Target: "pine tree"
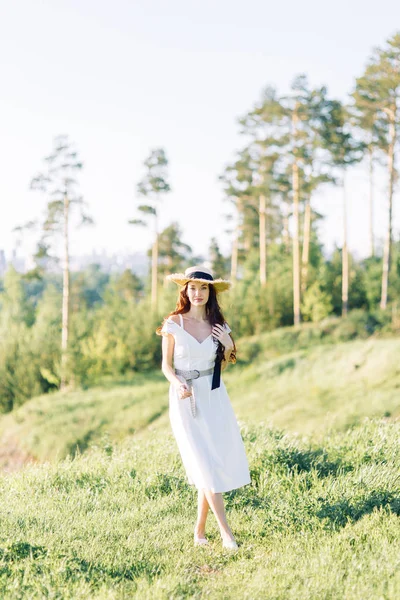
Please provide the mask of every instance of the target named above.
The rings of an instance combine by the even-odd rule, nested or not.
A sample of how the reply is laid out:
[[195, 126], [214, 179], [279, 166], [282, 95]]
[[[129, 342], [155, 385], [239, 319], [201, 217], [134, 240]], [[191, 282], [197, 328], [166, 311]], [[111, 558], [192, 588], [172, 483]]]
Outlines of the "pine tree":
[[[251, 156], [247, 146], [238, 153], [237, 158], [234, 162], [227, 165], [223, 173], [219, 178], [223, 185], [226, 200], [229, 201], [232, 206], [234, 214], [229, 217], [234, 223], [232, 234], [232, 244], [230, 278], [234, 285], [237, 279], [239, 264], [243, 250], [248, 252], [254, 236], [254, 222], [249, 216], [249, 207], [254, 207], [254, 199], [253, 178], [254, 174], [251, 162]], [[254, 219], [254, 212], [252, 216]]]
[[[167, 181], [167, 172], [168, 162], [165, 151], [161, 147], [151, 151], [150, 155], [145, 161], [146, 173], [143, 179], [138, 183], [137, 188], [138, 195], [146, 200], [148, 204], [139, 204], [138, 209], [145, 217], [149, 216], [153, 218], [153, 224], [154, 238], [152, 246], [151, 289], [151, 301], [154, 312], [157, 306], [158, 266], [159, 236], [158, 228], [159, 208], [159, 203], [162, 195], [171, 191], [170, 185]], [[142, 226], [146, 226], [148, 222], [141, 219], [131, 219], [129, 223]]]
[[159, 247], [158, 251], [159, 259], [159, 275], [164, 278], [169, 273], [180, 272], [185, 264], [192, 260], [192, 248], [187, 244], [182, 241], [182, 231], [177, 222], [173, 222], [162, 231], [159, 233]]
[[342, 261], [342, 314], [346, 315], [348, 311], [349, 277], [349, 261], [347, 231], [347, 203], [346, 174], [348, 167], [362, 160], [365, 146], [362, 141], [354, 138], [352, 134], [350, 122], [350, 115], [346, 106], [338, 100], [330, 100], [328, 104], [328, 110], [324, 119], [324, 143], [330, 154], [333, 167], [338, 169], [341, 174], [341, 178], [343, 205], [343, 238]]
[[38, 174], [31, 180], [31, 189], [43, 192], [49, 199], [46, 209], [46, 215], [42, 228], [42, 235], [35, 258], [39, 266], [44, 260], [45, 264], [51, 257], [52, 246], [61, 236], [63, 247], [63, 267], [62, 331], [61, 350], [61, 388], [66, 387], [68, 376], [68, 349], [70, 301], [70, 268], [69, 264], [70, 252], [70, 243], [69, 239], [71, 212], [77, 206], [80, 211], [80, 224], [93, 224], [92, 219], [84, 211], [85, 203], [77, 191], [78, 183], [76, 176], [83, 166], [73, 145], [65, 135], [60, 135], [54, 139], [53, 150], [45, 159], [46, 169]]
[[209, 256], [212, 270], [216, 277], [226, 278], [228, 274], [229, 268], [229, 262], [223, 255], [220, 250], [218, 242], [216, 238], [212, 238], [210, 242], [209, 252]]
[[[287, 188], [283, 183], [289, 179], [291, 184], [293, 232], [292, 241], [293, 276], [293, 301], [294, 323], [298, 324], [301, 318], [300, 309], [301, 292], [300, 263], [300, 206], [303, 190], [302, 174], [309, 172], [309, 178], [317, 185], [309, 187], [309, 193], [315, 189], [323, 180], [322, 176], [315, 174], [316, 165], [320, 159], [320, 154], [324, 153], [322, 134], [324, 112], [326, 105], [326, 87], [311, 89], [305, 76], [299, 76], [294, 80], [290, 94], [279, 97], [275, 89], [270, 87], [266, 89], [260, 102], [241, 121], [245, 133], [252, 138], [252, 143], [263, 149], [262, 154], [264, 161], [273, 160], [265, 167], [271, 176], [268, 185], [272, 197], [282, 195], [282, 192], [287, 200]], [[308, 252], [303, 255], [308, 262]], [[287, 210], [284, 218], [288, 219]], [[306, 238], [307, 249], [309, 243]], [[286, 240], [289, 234], [285, 234]]]
[[378, 151], [383, 149], [385, 144], [385, 125], [379, 120], [377, 112], [374, 105], [363, 97], [363, 88], [357, 84], [352, 94], [353, 105], [349, 107], [350, 111], [352, 124], [361, 134], [365, 147], [365, 155], [368, 160], [369, 188], [369, 226], [370, 256], [375, 256], [374, 219], [374, 175], [376, 156]]
[[385, 48], [377, 48], [370, 60], [363, 75], [356, 80], [356, 86], [358, 102], [373, 116], [380, 129], [385, 134], [382, 147], [387, 158], [388, 174], [388, 223], [383, 255], [381, 295], [380, 307], [385, 310], [388, 299], [389, 275], [391, 267], [392, 239], [392, 222], [394, 185], [397, 174], [395, 164], [395, 151], [398, 139], [400, 90], [400, 31], [388, 40]]

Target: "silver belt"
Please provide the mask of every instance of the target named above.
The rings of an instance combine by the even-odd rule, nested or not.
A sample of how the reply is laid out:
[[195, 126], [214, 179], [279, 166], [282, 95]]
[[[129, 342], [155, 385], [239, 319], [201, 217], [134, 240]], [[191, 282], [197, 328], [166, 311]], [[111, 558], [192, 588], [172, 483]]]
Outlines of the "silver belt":
[[193, 380], [200, 378], [200, 377], [213, 374], [214, 368], [212, 368], [205, 370], [201, 371], [197, 370], [187, 370], [175, 369], [176, 374], [183, 377], [186, 381], [189, 387], [191, 392], [190, 401], [191, 410], [193, 418], [197, 417], [196, 416], [196, 412], [195, 397], [193, 385]]

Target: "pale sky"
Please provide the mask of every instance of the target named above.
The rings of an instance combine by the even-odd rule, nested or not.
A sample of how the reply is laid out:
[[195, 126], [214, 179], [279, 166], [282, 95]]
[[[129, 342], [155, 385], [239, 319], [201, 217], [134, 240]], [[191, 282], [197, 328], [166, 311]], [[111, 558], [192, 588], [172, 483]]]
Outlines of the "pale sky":
[[[314, 0], [269, 2], [258, 0], [112, 0], [1, 0], [0, 5], [0, 200], [1, 204], [0, 245], [8, 256], [16, 241], [12, 228], [40, 215], [46, 199], [28, 189], [30, 180], [42, 166], [42, 160], [52, 149], [53, 136], [66, 133], [75, 142], [85, 166], [80, 175], [81, 191], [97, 224], [73, 234], [72, 253], [145, 251], [151, 244], [151, 232], [127, 225], [127, 220], [135, 217], [136, 185], [143, 175], [142, 164], [153, 147], [164, 147], [170, 162], [170, 183], [173, 191], [163, 201], [161, 224], [165, 226], [176, 219], [183, 229], [184, 239], [196, 252], [206, 254], [211, 236], [216, 236], [225, 252], [230, 248], [223, 217], [227, 208], [218, 176], [243, 143], [236, 120], [252, 107], [267, 84], [275, 85], [280, 93], [286, 91], [295, 75], [306, 72], [312, 85], [326, 84], [331, 95], [343, 99], [353, 86], [354, 78], [361, 74], [374, 46], [381, 46], [400, 26], [400, 5], [398, 0], [338, 0], [332, 4]], [[360, 255], [368, 253], [367, 172], [362, 166], [349, 176], [349, 247]], [[328, 187], [314, 199], [314, 206], [326, 216], [321, 233], [328, 248], [341, 240], [341, 199], [338, 191]], [[376, 180], [376, 232], [382, 237], [386, 221], [386, 179], [383, 173]], [[399, 193], [395, 193], [395, 234], [399, 233]]]

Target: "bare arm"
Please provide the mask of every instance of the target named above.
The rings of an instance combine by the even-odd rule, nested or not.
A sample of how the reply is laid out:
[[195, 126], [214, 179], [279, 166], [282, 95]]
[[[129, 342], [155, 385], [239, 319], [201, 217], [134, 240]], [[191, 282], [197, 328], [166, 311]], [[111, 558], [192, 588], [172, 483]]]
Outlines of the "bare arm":
[[230, 347], [229, 345], [224, 347], [224, 356], [225, 360], [222, 362], [221, 367], [222, 371], [225, 370], [228, 364], [228, 362], [231, 356], [233, 348], [234, 348], [233, 343], [233, 342], [230, 335], [228, 334], [229, 337], [231, 341], [232, 345]]
[[213, 336], [217, 338], [221, 343], [224, 347], [224, 356], [225, 360], [222, 361], [221, 368], [223, 371], [227, 365], [233, 349], [234, 347], [233, 341], [230, 335], [222, 325], [216, 324], [212, 330]]
[[232, 346], [225, 346], [224, 351], [225, 360], [223, 362], [222, 360], [221, 369], [222, 371], [226, 371], [225, 370], [228, 365], [229, 360], [231, 356], [233, 348], [233, 344], [231, 336], [230, 336], [228, 332], [228, 335], [232, 343]]
[[172, 365], [174, 350], [174, 346], [175, 342], [174, 338], [172, 334], [167, 334], [169, 335], [163, 336], [162, 343], [162, 371], [165, 376], [169, 382], [173, 385], [179, 390], [179, 394], [182, 399], [190, 396], [191, 394], [186, 383], [182, 383], [182, 382], [176, 375]]

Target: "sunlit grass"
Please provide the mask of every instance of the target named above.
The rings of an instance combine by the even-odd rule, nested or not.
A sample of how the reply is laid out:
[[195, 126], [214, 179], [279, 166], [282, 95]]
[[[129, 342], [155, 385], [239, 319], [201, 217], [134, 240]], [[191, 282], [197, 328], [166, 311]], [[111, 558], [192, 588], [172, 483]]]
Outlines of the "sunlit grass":
[[400, 524], [398, 428], [395, 423], [368, 420], [344, 433], [331, 434], [322, 444], [303, 442], [279, 430], [261, 427], [244, 427], [243, 434], [251, 467], [252, 484], [224, 495], [229, 519], [240, 546], [238, 553], [232, 556], [222, 549], [215, 519], [210, 515], [208, 531], [211, 546], [206, 549], [192, 548], [192, 531], [196, 516], [196, 493], [187, 483], [171, 434], [151, 436], [139, 442], [132, 438], [116, 447], [109, 445], [93, 449], [84, 456], [55, 465], [33, 466], [11, 476], [3, 477], [0, 490], [0, 511], [2, 526], [0, 537], [0, 596], [6, 598], [24, 597], [95, 598], [183, 598], [206, 596], [220, 598], [395, 598], [400, 589], [399, 555]]
[[255, 363], [236, 372], [233, 367], [225, 377], [237, 415], [248, 422], [256, 423], [260, 420], [304, 434], [309, 433], [315, 435], [333, 428], [344, 428], [358, 422], [364, 417], [400, 417], [400, 339], [371, 339], [366, 341], [356, 341], [298, 351], [264, 362], [259, 357]]
[[[251, 424], [264, 423], [287, 429], [294, 433], [318, 435], [332, 427], [344, 429], [366, 416], [395, 418], [400, 415], [400, 339], [372, 339], [317, 346], [293, 351], [268, 360], [261, 351], [251, 364], [229, 365], [223, 374], [238, 420]], [[0, 418], [0, 431], [5, 439], [17, 439], [24, 451], [40, 460], [50, 460], [83, 451], [107, 435], [113, 442], [146, 429], [151, 422], [157, 422], [157, 431], [166, 432], [170, 429], [168, 418], [168, 384], [161, 371], [145, 375], [135, 375], [120, 382], [105, 382], [99, 386], [66, 394], [58, 393], [33, 399], [11, 414]]]
[[3, 417], [0, 422], [0, 430], [3, 436], [3, 443], [9, 439], [18, 439], [22, 450], [42, 461], [62, 458], [69, 454], [74, 455], [76, 451], [83, 452], [92, 444], [106, 435], [115, 441], [124, 439], [128, 435], [132, 435], [162, 415], [168, 409], [168, 398], [166, 391], [165, 378], [159, 373], [149, 374], [147, 378], [140, 377], [138, 384], [134, 380], [127, 384], [110, 386], [109, 384], [75, 392], [48, 394], [31, 400], [12, 413]]
[[[104, 381], [96, 388], [36, 398], [1, 420], [3, 436], [9, 435], [36, 458], [52, 461], [46, 464], [36, 464], [0, 478], [0, 598], [164, 599], [203, 598], [322, 600], [394, 599], [400, 596], [400, 456], [399, 433], [400, 339], [372, 339], [345, 343], [277, 349], [273, 357], [260, 336], [257, 357], [227, 368], [224, 378], [240, 424], [251, 471], [252, 484], [223, 495], [230, 523], [240, 546], [235, 555], [223, 550], [215, 517], [210, 513], [207, 529], [209, 548], [194, 548], [192, 539], [197, 507], [196, 489], [188, 485], [169, 422], [167, 384], [160, 372], [117, 382]], [[70, 452], [68, 459], [56, 461]]]

